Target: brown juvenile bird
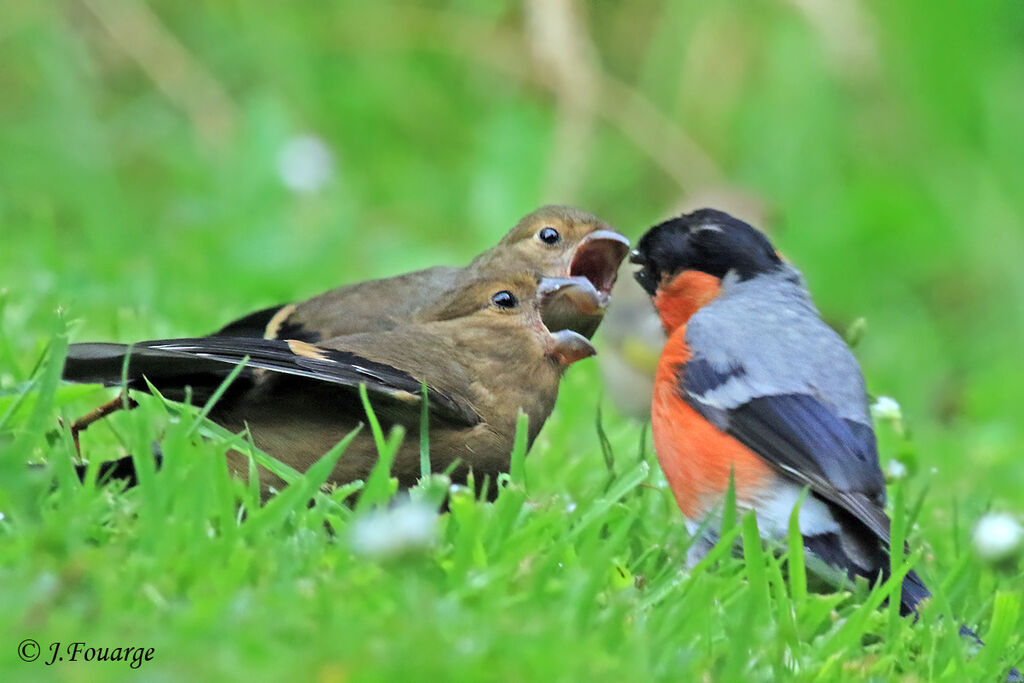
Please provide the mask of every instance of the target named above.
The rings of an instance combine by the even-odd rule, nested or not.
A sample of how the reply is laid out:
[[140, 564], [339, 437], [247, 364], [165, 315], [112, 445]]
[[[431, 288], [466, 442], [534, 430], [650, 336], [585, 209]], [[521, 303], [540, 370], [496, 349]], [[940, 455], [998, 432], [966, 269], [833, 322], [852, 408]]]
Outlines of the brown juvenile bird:
[[[226, 336], [261, 337], [269, 339], [295, 339], [314, 343], [324, 339], [363, 332], [388, 330], [411, 320], [420, 311], [431, 306], [445, 293], [477, 278], [498, 272], [526, 271], [548, 277], [582, 277], [588, 280], [605, 304], [616, 279], [617, 269], [629, 250], [629, 241], [595, 216], [571, 207], [545, 206], [527, 215], [494, 247], [476, 257], [469, 265], [462, 268], [439, 266], [393, 277], [362, 282], [337, 288], [302, 302], [272, 307], [258, 311], [229, 324], [214, 334]], [[597, 329], [604, 312], [604, 307], [586, 316], [560, 297], [549, 297], [542, 314], [549, 330], [571, 329], [590, 338]]]
[[[528, 440], [531, 444], [553, 408], [561, 375], [568, 365], [595, 353], [585, 337], [568, 329], [551, 333], [541, 319], [541, 307], [555, 297], [573, 303], [581, 314], [596, 315], [604, 302], [585, 278], [543, 278], [519, 272], [476, 279], [465, 283], [418, 312], [409, 323], [388, 330], [335, 337], [314, 344], [304, 341], [221, 336], [144, 342], [130, 346], [104, 343], [71, 345], [64, 370], [65, 380], [120, 385], [125, 354], [131, 353], [126, 372], [128, 389], [146, 391], [144, 376], [168, 399], [182, 400], [189, 386], [195, 401], [205, 401], [231, 371], [247, 357], [245, 367], [208, 417], [234, 432], [248, 424], [257, 447], [302, 472], [366, 418], [357, 389], [363, 383], [384, 429], [400, 423], [408, 433], [391, 469], [403, 487], [414, 485], [420, 474], [419, 437], [421, 386], [427, 384], [431, 468], [441, 472], [458, 459], [452, 480], [464, 482], [470, 467], [479, 483], [487, 476], [493, 485], [499, 473], [508, 472], [518, 410], [529, 416]], [[364, 431], [356, 437], [333, 471], [330, 481], [342, 484], [367, 477], [378, 456], [371, 434]], [[234, 470], [245, 473], [249, 461], [234, 452], [228, 456]], [[284, 482], [264, 471], [261, 484], [280, 488]]]

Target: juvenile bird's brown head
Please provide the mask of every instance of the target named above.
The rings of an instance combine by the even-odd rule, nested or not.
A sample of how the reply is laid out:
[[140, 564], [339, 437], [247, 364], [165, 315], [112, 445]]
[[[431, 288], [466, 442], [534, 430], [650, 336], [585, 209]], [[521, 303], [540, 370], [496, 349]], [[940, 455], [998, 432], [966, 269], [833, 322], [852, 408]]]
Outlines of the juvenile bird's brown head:
[[498, 245], [477, 257], [468, 268], [474, 276], [483, 276], [497, 270], [509, 271], [517, 270], [555, 278], [583, 278], [590, 284], [601, 306], [591, 313], [584, 313], [557, 292], [545, 298], [542, 314], [547, 327], [555, 332], [568, 328], [590, 338], [599, 325], [616, 279], [618, 267], [629, 251], [629, 241], [599, 218], [574, 208], [563, 206], [545, 206], [523, 217]]
[[597, 353], [584, 336], [569, 329], [549, 331], [541, 312], [552, 298], [556, 298], [582, 315], [594, 315], [603, 312], [602, 298], [586, 278], [547, 278], [521, 271], [478, 278], [448, 293], [432, 307], [421, 312], [419, 319], [423, 322], [457, 322], [458, 336], [493, 353], [498, 349], [503, 350], [494, 355], [516, 358], [521, 362], [544, 357], [566, 366]]

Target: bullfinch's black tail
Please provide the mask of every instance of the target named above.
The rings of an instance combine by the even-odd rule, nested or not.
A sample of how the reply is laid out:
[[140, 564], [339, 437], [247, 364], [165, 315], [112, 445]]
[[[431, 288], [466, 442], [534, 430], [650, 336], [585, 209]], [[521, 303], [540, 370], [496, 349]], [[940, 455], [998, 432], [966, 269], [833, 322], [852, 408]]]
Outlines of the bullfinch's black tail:
[[[804, 536], [804, 543], [807, 550], [833, 567], [842, 569], [852, 582], [861, 576], [871, 582], [880, 578], [887, 581], [890, 576], [890, 564], [889, 550], [879, 543], [865, 526], [839, 511], [833, 510], [837, 520], [843, 525], [841, 533], [827, 533]], [[923, 601], [931, 597], [931, 593], [917, 573], [912, 570], [905, 577], [901, 586], [900, 613], [904, 616], [912, 615], [916, 618], [919, 606]], [[961, 626], [959, 632], [961, 636], [980, 646], [985, 644], [969, 627]], [[1008, 674], [1007, 681], [1024, 683], [1024, 678], [1015, 667]]]
[[906, 576], [903, 581], [901, 589], [901, 597], [900, 612], [904, 616], [917, 613], [917, 606], [924, 600], [931, 597], [931, 593], [917, 574], [912, 569]]
[[[832, 515], [840, 527], [838, 531], [803, 535], [804, 547], [812, 554], [830, 566], [844, 572], [851, 582], [862, 578], [873, 584], [877, 579], [888, 580], [890, 576], [890, 558], [888, 549], [871, 529], [841, 509], [832, 509]], [[912, 569], [905, 577], [901, 586], [900, 611], [903, 616], [916, 614], [918, 604], [932, 595], [918, 575]]]
[[[903, 581], [900, 609], [902, 615], [917, 614], [917, 606], [925, 599], [931, 596], [930, 592], [915, 572], [910, 571]], [[984, 643], [974, 631], [965, 625], [961, 625], [959, 629], [959, 635], [979, 646], [984, 646]], [[1024, 683], [1024, 677], [1017, 668], [1011, 667], [1006, 678], [1007, 683]]]

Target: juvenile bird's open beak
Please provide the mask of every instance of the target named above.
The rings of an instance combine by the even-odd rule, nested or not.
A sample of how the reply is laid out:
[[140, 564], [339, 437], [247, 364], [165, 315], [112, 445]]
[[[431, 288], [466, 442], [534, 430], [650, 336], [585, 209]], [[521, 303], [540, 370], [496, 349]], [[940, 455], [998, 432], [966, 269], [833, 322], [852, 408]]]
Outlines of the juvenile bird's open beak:
[[597, 290], [589, 279], [578, 276], [567, 278], [543, 278], [538, 287], [538, 295], [541, 297], [545, 320], [547, 326], [547, 313], [560, 306], [568, 311], [586, 315], [602, 314], [608, 299]]
[[[611, 289], [615, 283], [619, 266], [629, 250], [629, 240], [613, 230], [596, 230], [583, 239], [576, 249], [571, 263], [567, 280], [580, 283], [579, 290], [568, 289], [556, 292], [546, 298], [542, 306], [542, 318], [550, 331], [572, 330], [589, 339], [595, 332], [603, 317], [605, 308], [609, 302]], [[584, 282], [590, 287], [583, 287]]]
[[553, 343], [551, 354], [567, 365], [595, 354], [595, 349], [583, 335], [565, 326], [552, 331], [548, 323], [550, 318], [576, 320], [587, 317], [594, 318], [599, 322], [607, 301], [586, 277], [573, 277], [571, 278], [543, 278], [538, 287], [538, 295], [541, 299], [542, 319], [551, 332]]
[[612, 230], [596, 230], [583, 239], [576, 249], [570, 267], [569, 277], [581, 276], [588, 279], [606, 301], [615, 282], [619, 266], [629, 251], [630, 245], [629, 240], [622, 235]]
[[577, 361], [596, 355], [596, 350], [585, 337], [571, 330], [562, 330], [551, 335], [555, 341], [553, 355], [563, 364], [567, 366]]

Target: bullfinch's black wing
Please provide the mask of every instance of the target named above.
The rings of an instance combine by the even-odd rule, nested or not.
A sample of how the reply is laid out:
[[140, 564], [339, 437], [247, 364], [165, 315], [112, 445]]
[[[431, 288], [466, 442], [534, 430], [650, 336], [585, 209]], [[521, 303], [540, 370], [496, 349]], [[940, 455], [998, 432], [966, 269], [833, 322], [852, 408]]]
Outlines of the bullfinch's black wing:
[[797, 277], [769, 280], [758, 278], [735, 284], [719, 298], [693, 316], [687, 328], [687, 342], [693, 356], [679, 374], [679, 390], [685, 401], [712, 423], [748, 447], [788, 477], [855, 516], [887, 543], [890, 523], [884, 512], [884, 479], [879, 466], [875, 436], [868, 417], [867, 398], [860, 369], [845, 343], [819, 317]]
[[[351, 351], [316, 346], [299, 340], [271, 340], [252, 337], [211, 336], [200, 338], [149, 341], [130, 345], [96, 343], [74, 344], [70, 346], [64, 369], [64, 378], [71, 381], [102, 383], [110, 386], [121, 385], [126, 354], [128, 359], [125, 377], [129, 387], [144, 389], [143, 376], [162, 391], [191, 387], [196, 400], [207, 398], [229, 373], [245, 359], [245, 364], [235, 381], [242, 390], [260, 379], [261, 374], [273, 373], [331, 385], [354, 393], [362, 383], [369, 393], [398, 404], [418, 405], [422, 395], [422, 382], [404, 370], [385, 363], [373, 361]], [[432, 417], [469, 425], [476, 424], [481, 419], [471, 407], [427, 386], [428, 406]]]
[[716, 372], [704, 359], [690, 361], [680, 379], [680, 388], [687, 403], [715, 425], [745, 445], [787, 475], [854, 514], [887, 541], [889, 533], [888, 522], [880, 512], [884, 497], [884, 482], [877, 464], [877, 452], [873, 433], [869, 426], [839, 418], [832, 409], [809, 393], [794, 393], [760, 396], [724, 409], [702, 401], [714, 388], [736, 374]]

